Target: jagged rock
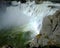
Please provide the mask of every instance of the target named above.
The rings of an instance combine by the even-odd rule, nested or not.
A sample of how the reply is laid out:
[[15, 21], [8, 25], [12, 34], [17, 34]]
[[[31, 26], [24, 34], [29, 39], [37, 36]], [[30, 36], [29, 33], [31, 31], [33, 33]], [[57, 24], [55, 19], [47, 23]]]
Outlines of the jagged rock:
[[42, 25], [43, 23], [42, 28], [39, 35], [36, 36], [33, 41], [32, 41], [28, 44], [33, 47], [38, 47], [39, 45], [43, 46], [47, 46], [46, 45], [48, 46], [51, 45], [60, 46], [60, 10], [58, 11], [56, 11], [55, 14], [48, 16], [46, 16], [43, 20], [43, 21]]
[[[50, 44], [50, 43], [54, 45], [60, 44], [60, 27], [59, 26], [60, 26], [60, 11], [56, 11], [56, 13], [53, 15], [52, 16], [45, 17], [43, 21], [43, 26], [42, 26], [41, 34], [42, 34], [43, 38], [47, 38], [48, 40], [47, 44]], [[51, 40], [49, 41], [49, 40]], [[51, 42], [49, 43], [49, 42]]]

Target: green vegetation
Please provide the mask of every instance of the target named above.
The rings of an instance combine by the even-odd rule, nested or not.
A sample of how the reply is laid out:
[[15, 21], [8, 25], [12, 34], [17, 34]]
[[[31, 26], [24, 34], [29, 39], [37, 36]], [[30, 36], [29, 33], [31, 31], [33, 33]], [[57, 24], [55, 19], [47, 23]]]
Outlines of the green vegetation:
[[15, 30], [11, 28], [9, 29], [4, 29], [0, 30], [0, 46], [9, 45], [13, 46], [11, 47], [20, 48], [25, 48], [24, 45], [25, 47], [24, 43], [31, 39], [30, 36], [31, 36], [31, 32], [28, 31], [26, 32], [21, 31], [21, 28], [18, 32], [15, 28]]

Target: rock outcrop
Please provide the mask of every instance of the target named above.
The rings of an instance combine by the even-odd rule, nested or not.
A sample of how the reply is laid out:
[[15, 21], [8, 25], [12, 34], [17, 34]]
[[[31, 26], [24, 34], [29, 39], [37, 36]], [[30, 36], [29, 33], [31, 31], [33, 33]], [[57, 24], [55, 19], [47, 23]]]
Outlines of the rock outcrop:
[[40, 44], [40, 46], [44, 46], [49, 45], [47, 46], [51, 45], [60, 46], [60, 11], [56, 11], [55, 14], [48, 16], [46, 16], [43, 20], [43, 24], [42, 22], [43, 26], [42, 24], [42, 30], [41, 28], [40, 34], [35, 37], [34, 40], [33, 40], [28, 44], [32, 47], [38, 47]]
[[[51, 16], [45, 17], [42, 24], [43, 24], [42, 27], [41, 33], [43, 37], [41, 38], [44, 38], [48, 40], [46, 46], [47, 44], [50, 45], [57, 45], [58, 44], [59, 46], [60, 42], [59, 39], [60, 41], [60, 26], [59, 28], [60, 24], [60, 11], [56, 11], [56, 13], [55, 14]], [[44, 44], [44, 43], [43, 42], [43, 44]]]

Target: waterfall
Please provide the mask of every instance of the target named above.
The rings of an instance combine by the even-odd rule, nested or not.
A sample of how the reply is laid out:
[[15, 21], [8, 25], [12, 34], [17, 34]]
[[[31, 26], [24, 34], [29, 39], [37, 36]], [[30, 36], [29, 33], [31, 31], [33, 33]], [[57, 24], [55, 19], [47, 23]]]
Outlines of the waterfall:
[[22, 12], [26, 15], [32, 18], [30, 20], [29, 22], [24, 29], [24, 31], [28, 31], [28, 30], [33, 32], [34, 34], [34, 36], [40, 33], [40, 31], [42, 27], [42, 22], [44, 17], [49, 15], [53, 15], [56, 11], [57, 10], [59, 9], [55, 8], [51, 9], [52, 8], [47, 6], [52, 5], [56, 5], [51, 2], [44, 2], [41, 4], [35, 4], [34, 0], [33, 2], [28, 2], [24, 4], [21, 4], [21, 10], [24, 10]]
[[[55, 11], [57, 10], [57, 8], [53, 8], [53, 9], [51, 7], [48, 7], [49, 5], [57, 5], [51, 2], [44, 2], [40, 4], [35, 4], [35, 1], [30, 2], [29, 0], [28, 2], [25, 3], [15, 2], [15, 3], [14, 2], [12, 3], [13, 5], [6, 7], [6, 11], [5, 11], [5, 14], [1, 17], [1, 21], [0, 21], [0, 28], [8, 27], [9, 28], [10, 26], [20, 26], [23, 27], [23, 31], [30, 31], [34, 33], [34, 36], [40, 33], [41, 27], [42, 27], [42, 21], [43, 21], [43, 19], [45, 16], [51, 15], [56, 12]], [[17, 4], [17, 6], [15, 6]], [[13, 3], [14, 3], [14, 4]]]

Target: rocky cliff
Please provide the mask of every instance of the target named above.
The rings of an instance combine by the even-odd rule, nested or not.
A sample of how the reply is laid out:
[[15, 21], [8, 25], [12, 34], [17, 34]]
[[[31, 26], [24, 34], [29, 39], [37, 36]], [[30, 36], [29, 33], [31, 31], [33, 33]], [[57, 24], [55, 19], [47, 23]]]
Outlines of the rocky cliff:
[[60, 46], [60, 11], [56, 11], [53, 15], [47, 16], [43, 19], [43, 24], [42, 22], [43, 26], [42, 24], [42, 30], [41, 28], [40, 34], [35, 37], [34, 40], [31, 40], [33, 41], [28, 44], [32, 47], [44, 46], [48, 45], [47, 46], [53, 45], [58, 46]]

